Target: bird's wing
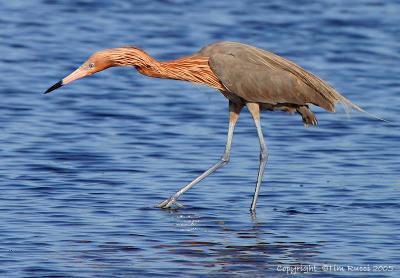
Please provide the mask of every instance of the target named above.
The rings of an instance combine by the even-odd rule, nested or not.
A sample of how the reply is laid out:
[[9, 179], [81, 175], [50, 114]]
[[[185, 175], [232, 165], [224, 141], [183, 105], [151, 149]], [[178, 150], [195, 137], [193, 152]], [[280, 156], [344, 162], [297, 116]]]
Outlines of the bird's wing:
[[233, 55], [229, 54], [218, 54], [212, 55], [209, 59], [209, 63], [211, 68], [226, 88], [231, 92], [247, 101], [272, 104], [281, 104], [288, 103], [300, 105], [304, 105], [308, 103], [313, 103], [322, 107], [328, 110], [332, 109], [330, 103], [313, 89], [297, 79], [294, 75], [286, 71], [278, 69], [272, 69], [264, 66], [239, 59]]
[[220, 42], [208, 46], [200, 50], [198, 54], [209, 57], [209, 63], [211, 68], [227, 89], [231, 92], [241, 97], [247, 101], [261, 102], [274, 104], [281, 103], [290, 103], [302, 105], [309, 103], [317, 105], [329, 111], [334, 111], [335, 103], [339, 101], [351, 107], [353, 104], [341, 95], [326, 82], [305, 70], [296, 64], [284, 58], [270, 52], [251, 46], [239, 43], [231, 42]]

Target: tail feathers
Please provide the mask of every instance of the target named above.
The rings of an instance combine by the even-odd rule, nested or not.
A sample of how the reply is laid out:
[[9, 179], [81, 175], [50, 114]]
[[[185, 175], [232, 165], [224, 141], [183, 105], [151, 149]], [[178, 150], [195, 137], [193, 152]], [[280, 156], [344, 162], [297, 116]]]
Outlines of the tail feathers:
[[371, 113], [365, 110], [359, 106], [353, 103], [345, 97], [341, 96], [339, 100], [339, 101], [343, 106], [346, 113], [346, 114], [350, 114], [350, 110], [353, 109], [358, 110], [358, 111], [366, 114], [375, 119], [389, 123], [391, 122], [387, 120], [386, 120]]

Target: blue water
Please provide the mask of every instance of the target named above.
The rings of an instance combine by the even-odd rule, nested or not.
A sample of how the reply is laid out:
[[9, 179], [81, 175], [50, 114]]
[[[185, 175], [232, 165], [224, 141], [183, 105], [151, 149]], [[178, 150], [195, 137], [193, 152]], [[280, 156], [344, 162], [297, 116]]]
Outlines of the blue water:
[[[300, 265], [371, 266], [368, 272], [332, 271], [314, 273], [314, 277], [400, 277], [400, 178], [400, 126], [399, 121], [400, 65], [400, 3], [396, 1], [280, 1], [96, 1], [17, 0], [0, 2], [0, 199], [0, 277], [140, 277], [144, 276], [187, 277], [283, 277], [288, 275], [277, 267]], [[253, 123], [247, 111], [242, 113], [234, 140], [231, 163], [186, 193], [180, 200], [186, 207], [176, 211], [161, 210], [153, 207], [215, 162], [223, 151], [227, 126], [227, 101], [220, 93], [208, 88], [183, 82], [148, 78], [129, 68], [113, 68], [45, 95], [43, 91], [73, 70], [96, 50], [130, 44], [143, 48], [158, 59], [172, 59], [193, 53], [205, 45], [218, 40], [233, 40], [252, 44], [275, 52], [291, 59], [327, 80], [346, 96], [367, 110], [393, 122], [389, 125], [354, 111], [349, 118], [340, 110], [335, 115], [314, 107], [319, 121], [319, 127], [305, 129], [299, 116], [280, 113], [264, 113], [262, 121], [270, 155], [255, 218], [248, 213], [258, 166], [258, 141]], [[372, 272], [378, 264], [394, 271]]]

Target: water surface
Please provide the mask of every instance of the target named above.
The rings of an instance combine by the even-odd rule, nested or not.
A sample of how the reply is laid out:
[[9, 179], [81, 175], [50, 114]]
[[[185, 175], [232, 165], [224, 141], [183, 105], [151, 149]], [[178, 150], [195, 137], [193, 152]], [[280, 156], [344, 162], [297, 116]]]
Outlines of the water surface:
[[[0, 183], [1, 189], [0, 224], [0, 277], [136, 277], [161, 275], [167, 277], [285, 277], [286, 273], [277, 271], [278, 266], [305, 264], [315, 265], [394, 266], [395, 272], [365, 273], [336, 272], [316, 273], [315, 277], [399, 277], [400, 126], [397, 119], [399, 114], [400, 6], [397, 1], [379, 1], [357, 0], [341, 4], [337, 1], [208, 1], [18, 1], [3, 1], [0, 5]], [[215, 162], [223, 151], [227, 126], [227, 101], [220, 93], [208, 88], [177, 81], [150, 79], [128, 68], [114, 68], [62, 88], [50, 95], [41, 94], [45, 89], [77, 67], [96, 50], [130, 44], [143, 48], [158, 59], [172, 59], [195, 52], [204, 45], [218, 40], [232, 40], [253, 44], [289, 58], [324, 78], [360, 106], [392, 122], [390, 126], [354, 111], [349, 118], [342, 112], [331, 114], [314, 107], [319, 121], [319, 127], [304, 129], [299, 116], [280, 113], [264, 113], [262, 121], [270, 155], [255, 218], [248, 213], [258, 166], [258, 142], [254, 126], [247, 111], [242, 114], [234, 140], [231, 163], [184, 195], [180, 201], [186, 206], [178, 211], [159, 210], [153, 207]]]

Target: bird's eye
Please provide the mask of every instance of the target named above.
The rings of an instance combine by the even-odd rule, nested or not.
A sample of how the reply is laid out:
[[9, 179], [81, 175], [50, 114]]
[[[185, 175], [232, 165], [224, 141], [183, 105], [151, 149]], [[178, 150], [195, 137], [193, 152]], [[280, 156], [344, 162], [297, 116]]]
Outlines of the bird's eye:
[[91, 63], [87, 66], [91, 69], [92, 68], [94, 68], [95, 64], [94, 63]]

